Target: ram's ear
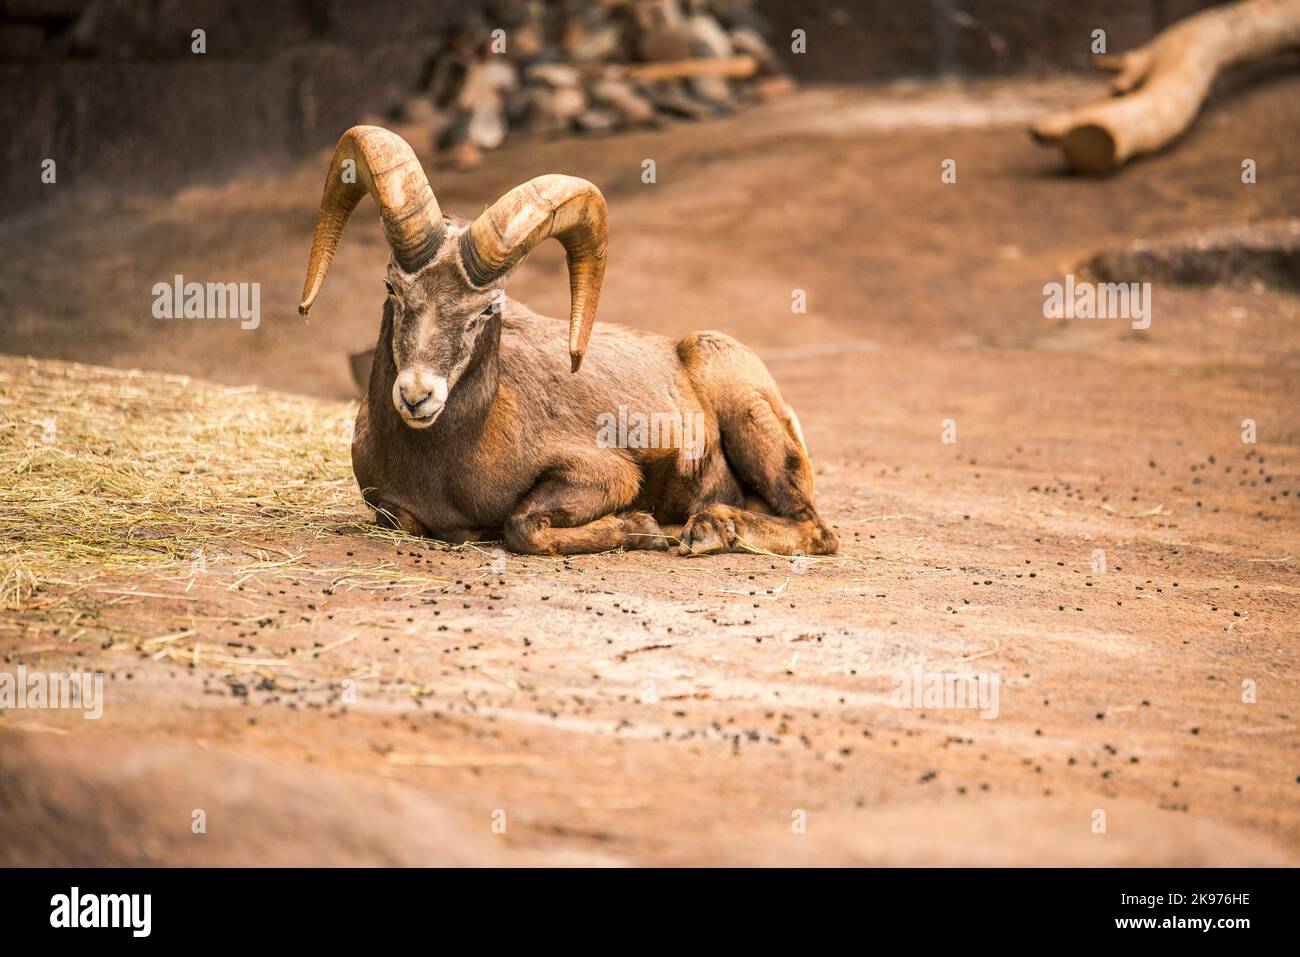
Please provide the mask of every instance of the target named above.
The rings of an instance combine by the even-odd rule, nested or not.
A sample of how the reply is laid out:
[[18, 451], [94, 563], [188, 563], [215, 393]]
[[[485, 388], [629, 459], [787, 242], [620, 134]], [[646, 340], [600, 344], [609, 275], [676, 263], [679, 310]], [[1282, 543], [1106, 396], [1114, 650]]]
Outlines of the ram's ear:
[[594, 324], [605, 269], [608, 234], [607, 204], [599, 190], [587, 180], [555, 174], [537, 177], [508, 192], [482, 213], [460, 237], [461, 258], [470, 282], [481, 289], [506, 274], [547, 238], [556, 238], [566, 249], [571, 293], [569, 344], [572, 372], [579, 370]]
[[366, 395], [376, 350], [372, 348], [351, 354], [350, 359], [351, 373], [361, 395]]

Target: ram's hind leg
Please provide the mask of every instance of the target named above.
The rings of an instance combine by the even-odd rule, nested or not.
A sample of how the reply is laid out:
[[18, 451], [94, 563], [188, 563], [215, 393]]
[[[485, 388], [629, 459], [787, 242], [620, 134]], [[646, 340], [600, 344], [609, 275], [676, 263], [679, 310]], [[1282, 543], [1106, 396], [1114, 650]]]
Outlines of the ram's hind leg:
[[682, 530], [681, 554], [757, 550], [779, 554], [832, 554], [838, 550], [838, 538], [819, 515], [814, 504], [813, 473], [796, 416], [785, 403], [765, 366], [750, 350], [729, 337], [716, 333], [697, 333], [683, 339], [678, 350], [691, 375], [693, 385], [717, 415], [726, 461], [751, 498], [758, 498], [772, 514], [752, 508], [705, 502]]
[[635, 511], [610, 512], [609, 486], [577, 485], [558, 479], [541, 483], [524, 499], [516, 513], [509, 518], [503, 528], [506, 543], [514, 552], [542, 555], [571, 555], [623, 549], [666, 550], [669, 542], [650, 513]]
[[569, 555], [611, 551], [621, 548], [629, 550], [666, 550], [669, 542], [650, 513], [630, 511], [607, 515], [582, 525], [568, 526], [552, 524], [563, 519], [562, 514], [531, 515], [512, 518], [505, 528], [505, 540], [511, 550], [524, 554], [547, 555]]

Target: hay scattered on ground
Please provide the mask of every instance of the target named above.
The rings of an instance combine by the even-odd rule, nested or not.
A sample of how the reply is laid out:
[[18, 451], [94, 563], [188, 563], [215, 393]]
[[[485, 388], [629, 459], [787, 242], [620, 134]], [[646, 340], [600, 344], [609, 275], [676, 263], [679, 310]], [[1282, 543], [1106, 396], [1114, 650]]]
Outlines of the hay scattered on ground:
[[[342, 531], [393, 541], [405, 536], [373, 525], [352, 477], [349, 450], [356, 404], [323, 401], [247, 388], [228, 388], [182, 377], [0, 356], [0, 609], [21, 611], [44, 585], [117, 572], [176, 577], [195, 564], [227, 565], [244, 572], [277, 568], [300, 572], [310, 540]], [[327, 569], [353, 588], [395, 578], [392, 563], [358, 564], [345, 569]], [[422, 575], [411, 581], [408, 571], [402, 584], [415, 588], [445, 581]]]

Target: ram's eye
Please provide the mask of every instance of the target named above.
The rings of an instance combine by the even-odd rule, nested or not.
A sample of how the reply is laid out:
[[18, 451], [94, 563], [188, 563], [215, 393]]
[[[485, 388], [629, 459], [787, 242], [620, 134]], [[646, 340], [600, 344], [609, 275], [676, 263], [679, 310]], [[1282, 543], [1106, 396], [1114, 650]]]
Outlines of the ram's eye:
[[395, 289], [391, 283], [386, 280], [384, 284], [386, 289], [386, 290], [389, 295], [396, 295]]

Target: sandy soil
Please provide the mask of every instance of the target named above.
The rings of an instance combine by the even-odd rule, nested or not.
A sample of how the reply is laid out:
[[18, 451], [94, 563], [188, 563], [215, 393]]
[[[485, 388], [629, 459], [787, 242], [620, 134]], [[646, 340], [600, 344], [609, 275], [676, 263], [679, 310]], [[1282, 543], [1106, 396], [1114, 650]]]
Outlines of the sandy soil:
[[[443, 208], [470, 214], [522, 179], [549, 170], [591, 177], [609, 197], [613, 235], [601, 318], [670, 334], [718, 327], [759, 349], [801, 418], [818, 472], [820, 506], [841, 533], [842, 557], [804, 567], [757, 555], [687, 559], [638, 552], [549, 561], [353, 541], [295, 543], [322, 566], [381, 556], [456, 582], [434, 594], [323, 591], [318, 577], [243, 582], [217, 567], [193, 586], [103, 578], [76, 597], [93, 622], [132, 627], [142, 640], [193, 627], [207, 643], [278, 660], [309, 652], [329, 681], [260, 680], [96, 640], [95, 627], [40, 612], [2, 618], [3, 667], [105, 669], [110, 697], [102, 721], [60, 711], [0, 713], [0, 863], [799, 864], [1294, 864], [1300, 857], [1300, 682], [1297, 678], [1300, 298], [1270, 289], [1156, 287], [1148, 331], [1119, 321], [1044, 320], [1042, 290], [1100, 248], [1188, 229], [1300, 214], [1300, 78], [1272, 80], [1210, 110], [1178, 148], [1101, 181], [1069, 177], [1022, 132], [1029, 115], [1079, 96], [1079, 81], [880, 91], [811, 90], [720, 122], [602, 140], [512, 144], [476, 173], [434, 172]], [[351, 227], [309, 327], [294, 317], [324, 157], [258, 181], [190, 190], [169, 200], [85, 200], [0, 234], [0, 352], [169, 371], [340, 400], [352, 395], [345, 354], [373, 342], [381, 299], [382, 238], [366, 206]], [[188, 279], [262, 282], [262, 327], [152, 319], [150, 287], [179, 272]], [[891, 707], [892, 675], [913, 668], [998, 675], [999, 713]], [[514, 281], [511, 294], [556, 316], [567, 297], [559, 251], [545, 250]], [[790, 315], [792, 289], [807, 290], [809, 314]], [[1239, 182], [1244, 157], [1258, 161], [1258, 184]], [[356, 678], [357, 701], [344, 705], [338, 681]], [[1258, 444], [1241, 442], [1242, 419], [1258, 422]], [[956, 159], [957, 183], [940, 183], [940, 162]], [[640, 182], [642, 159], [657, 161], [657, 184]], [[207, 834], [191, 833], [193, 809], [207, 811]], [[955, 420], [957, 444], [941, 442], [943, 419]]]

